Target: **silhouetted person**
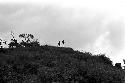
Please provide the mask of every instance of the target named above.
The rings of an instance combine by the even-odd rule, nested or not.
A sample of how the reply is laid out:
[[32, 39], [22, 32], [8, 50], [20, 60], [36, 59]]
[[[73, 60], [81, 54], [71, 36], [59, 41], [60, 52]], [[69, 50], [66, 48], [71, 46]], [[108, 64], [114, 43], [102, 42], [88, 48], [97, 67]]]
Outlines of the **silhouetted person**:
[[62, 43], [64, 44], [65, 43], [63, 39]]
[[0, 48], [4, 48], [2, 46], [2, 40], [0, 43]]
[[62, 43], [62, 47], [64, 47], [65, 41], [63, 39]]
[[124, 65], [125, 63], [125, 59], [123, 59]]
[[2, 47], [2, 39], [0, 39], [0, 46], [2, 49], [1, 45]]
[[58, 46], [60, 46], [60, 40], [58, 43]]
[[0, 42], [0, 45], [2, 45], [2, 42]]

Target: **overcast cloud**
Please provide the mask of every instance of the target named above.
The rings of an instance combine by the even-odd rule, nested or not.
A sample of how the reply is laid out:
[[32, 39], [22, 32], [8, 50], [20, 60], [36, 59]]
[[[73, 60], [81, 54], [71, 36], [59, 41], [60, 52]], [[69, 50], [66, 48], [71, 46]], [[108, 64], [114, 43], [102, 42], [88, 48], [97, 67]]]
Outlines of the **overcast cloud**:
[[[81, 49], [79, 50], [89, 51], [93, 53], [105, 53], [110, 57], [116, 62], [118, 61], [122, 61], [123, 58], [125, 58], [122, 54], [124, 54], [125, 46], [124, 48], [125, 43], [125, 39], [124, 35], [125, 31], [124, 27], [125, 27], [124, 23], [125, 21], [123, 14], [117, 13], [119, 11], [113, 11], [112, 12], [113, 8], [110, 13], [110, 7], [109, 10], [103, 9], [98, 9], [100, 6], [94, 9], [93, 7], [89, 8], [91, 6], [81, 7], [78, 8], [74, 6], [60, 5], [50, 4], [44, 3], [46, 4], [39, 4], [15, 3], [1, 3], [0, 6], [0, 31], [2, 35], [1, 36], [6, 38], [6, 40], [9, 34], [11, 30], [13, 30], [14, 31], [16, 36], [20, 33], [30, 33], [35, 34], [35, 35], [41, 42], [41, 44], [48, 44], [57, 46], [58, 41], [64, 39], [66, 42], [65, 46], [67, 47], [71, 47], [75, 49]], [[120, 59], [116, 60], [116, 57]], [[3, 35], [2, 33], [5, 33], [4, 36]]]

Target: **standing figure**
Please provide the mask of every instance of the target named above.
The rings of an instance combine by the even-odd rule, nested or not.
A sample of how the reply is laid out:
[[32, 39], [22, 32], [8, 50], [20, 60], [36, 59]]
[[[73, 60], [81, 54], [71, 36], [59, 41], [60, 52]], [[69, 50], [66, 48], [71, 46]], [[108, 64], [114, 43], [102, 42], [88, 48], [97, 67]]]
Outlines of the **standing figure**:
[[0, 48], [3, 48], [2, 43], [2, 41], [4, 40], [0, 39]]
[[63, 39], [62, 43], [64, 44], [65, 43]]
[[3, 48], [2, 43], [1, 41], [0, 44], [0, 48]]
[[60, 40], [58, 43], [58, 46], [60, 46]]
[[64, 46], [65, 41], [64, 40], [62, 42], [64, 48]]

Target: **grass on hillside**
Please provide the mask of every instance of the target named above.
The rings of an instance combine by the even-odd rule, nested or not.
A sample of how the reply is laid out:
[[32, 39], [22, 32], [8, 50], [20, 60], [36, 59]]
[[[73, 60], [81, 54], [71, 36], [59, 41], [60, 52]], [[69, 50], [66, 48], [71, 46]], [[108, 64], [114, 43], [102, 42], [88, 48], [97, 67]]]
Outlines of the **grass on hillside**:
[[15, 48], [1, 49], [0, 56], [0, 82], [3, 83], [50, 83], [54, 82], [61, 83], [104, 83], [124, 83], [125, 76], [125, 72], [121, 69], [117, 68], [112, 65], [112, 61], [107, 57], [104, 54], [100, 55], [92, 55], [91, 53], [87, 52], [82, 53], [84, 52], [75, 51], [71, 48], [62, 47], [48, 46], [39, 46], [35, 47], [25, 47]]

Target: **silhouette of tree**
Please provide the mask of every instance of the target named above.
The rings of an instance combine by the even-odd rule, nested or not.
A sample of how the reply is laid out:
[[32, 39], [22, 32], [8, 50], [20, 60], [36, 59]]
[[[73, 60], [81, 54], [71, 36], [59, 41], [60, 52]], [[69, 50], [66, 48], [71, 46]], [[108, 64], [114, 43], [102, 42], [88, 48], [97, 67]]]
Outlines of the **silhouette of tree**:
[[9, 48], [15, 48], [20, 47], [20, 45], [17, 41], [16, 39], [11, 39], [11, 42], [7, 45], [9, 45]]
[[[15, 40], [14, 34], [11, 30], [11, 35], [12, 37], [11, 42], [7, 45], [9, 45], [9, 48], [15, 48], [20, 47], [19, 43], [18, 43], [16, 38]], [[5, 43], [6, 45], [6, 42]]]
[[21, 41], [23, 42], [19, 42], [21, 43], [19, 44], [25, 47], [31, 47], [36, 46], [40, 46], [39, 41], [38, 43], [38, 39], [34, 39], [34, 35], [30, 34], [20, 34], [19, 36], [20, 38], [24, 38], [25, 39]]
[[121, 64], [122, 63], [116, 63], [115, 66], [117, 68], [122, 69]]
[[20, 38], [24, 38], [25, 42], [30, 43], [33, 38], [34, 40], [34, 36], [31, 34], [20, 34], [19, 36]]
[[1, 39], [0, 40], [0, 48], [3, 48], [3, 44], [8, 44], [6, 42], [8, 41]]
[[30, 43], [30, 46], [34, 46], [32, 47], [36, 46], [40, 46], [39, 41], [38, 43], [38, 39], [35, 40]]

